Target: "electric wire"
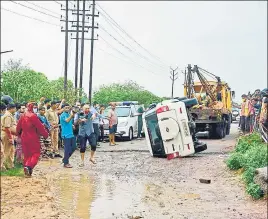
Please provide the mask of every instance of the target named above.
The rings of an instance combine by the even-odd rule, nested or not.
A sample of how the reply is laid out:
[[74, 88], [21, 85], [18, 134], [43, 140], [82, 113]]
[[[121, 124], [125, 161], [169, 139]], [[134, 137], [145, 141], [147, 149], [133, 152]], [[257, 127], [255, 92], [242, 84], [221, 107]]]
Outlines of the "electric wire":
[[154, 72], [150, 70], [149, 70], [143, 66], [138, 63], [134, 62], [131, 58], [127, 56], [120, 51], [109, 43], [110, 42], [106, 42], [108, 41], [103, 38], [104, 37], [99, 36], [99, 38], [100, 38], [110, 47], [119, 53], [123, 56], [128, 58], [129, 59], [135, 64], [144, 69], [155, 75], [158, 75], [159, 77], [159, 74], [157, 74]]
[[[129, 51], [135, 54], [135, 53], [133, 50], [121, 42], [111, 34], [103, 27], [100, 25], [99, 24], [99, 28], [105, 32], [117, 42]], [[154, 67], [158, 67], [162, 69], [163, 70], [166, 68], [159, 66], [155, 64], [145, 57], [138, 53], [136, 53], [136, 55], [137, 55], [148, 61], [150, 64], [156, 66]]]
[[50, 10], [50, 9], [45, 8], [34, 3], [29, 1], [26, 1], [27, 3], [35, 6], [42, 9], [50, 12], [54, 14], [60, 15], [62, 15], [58, 13]]
[[124, 33], [133, 41], [140, 47], [149, 54], [156, 59], [161, 62], [163, 62], [161, 63], [168, 66], [168, 64], [167, 64], [158, 57], [155, 55], [154, 55], [145, 48], [140, 44], [132, 37], [114, 20], [101, 6], [97, 3], [95, 4], [112, 20], [115, 26], [117, 26], [118, 30], [119, 29]]
[[11, 1], [13, 3], [20, 5], [23, 7], [27, 8], [32, 10], [43, 14], [54, 18], [59, 19], [59, 18], [53, 15], [49, 14], [46, 13], [39, 10], [37, 10], [28, 6], [22, 4], [14, 1], [12, 0], [8, 0]]
[[50, 22], [44, 21], [40, 19], [32, 17], [25, 15], [12, 11], [8, 9], [6, 9], [2, 7], [1, 6], [1, 10], [4, 10], [20, 16], [28, 18], [34, 20], [48, 24], [55, 26], [56, 26], [60, 27], [62, 25], [55, 24]]

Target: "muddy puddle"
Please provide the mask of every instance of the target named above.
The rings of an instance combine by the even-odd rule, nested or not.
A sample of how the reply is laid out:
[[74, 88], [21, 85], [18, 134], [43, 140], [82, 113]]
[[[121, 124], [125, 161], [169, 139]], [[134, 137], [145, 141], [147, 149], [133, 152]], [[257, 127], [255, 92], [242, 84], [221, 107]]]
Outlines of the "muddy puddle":
[[[54, 172], [50, 182], [55, 199], [56, 205], [69, 216], [72, 218], [91, 219], [99, 218], [103, 219], [118, 218], [139, 218], [146, 209], [146, 204], [144, 201], [144, 192], [146, 191], [145, 186], [139, 183], [121, 182], [115, 178], [109, 178], [105, 176], [96, 176], [96, 175], [84, 172], [83, 173], [76, 171], [69, 171], [64, 173], [60, 172]], [[139, 206], [139, 210], [135, 209]]]

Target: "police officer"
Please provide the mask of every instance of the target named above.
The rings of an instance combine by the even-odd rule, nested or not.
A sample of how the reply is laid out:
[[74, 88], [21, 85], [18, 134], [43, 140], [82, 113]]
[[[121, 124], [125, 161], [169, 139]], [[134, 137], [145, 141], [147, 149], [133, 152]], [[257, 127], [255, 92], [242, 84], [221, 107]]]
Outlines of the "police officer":
[[1, 139], [3, 143], [4, 151], [4, 165], [5, 163], [7, 169], [15, 168], [14, 167], [14, 159], [15, 151], [14, 140], [14, 136], [16, 132], [16, 122], [14, 116], [14, 115], [16, 111], [16, 105], [14, 104], [8, 104], [7, 109], [7, 110], [3, 116], [1, 118]]

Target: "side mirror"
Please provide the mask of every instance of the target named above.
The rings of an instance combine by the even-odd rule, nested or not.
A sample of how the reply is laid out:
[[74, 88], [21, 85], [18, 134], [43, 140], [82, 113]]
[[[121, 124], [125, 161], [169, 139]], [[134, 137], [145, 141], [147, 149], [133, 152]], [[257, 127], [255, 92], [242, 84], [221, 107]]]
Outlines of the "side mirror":
[[235, 91], [230, 92], [232, 93], [232, 98], [235, 98]]

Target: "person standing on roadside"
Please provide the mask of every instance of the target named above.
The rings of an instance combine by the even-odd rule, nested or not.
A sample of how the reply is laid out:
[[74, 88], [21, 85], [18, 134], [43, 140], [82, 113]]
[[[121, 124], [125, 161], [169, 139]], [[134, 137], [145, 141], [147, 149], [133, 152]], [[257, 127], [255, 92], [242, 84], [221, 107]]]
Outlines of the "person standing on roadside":
[[51, 130], [50, 133], [52, 148], [53, 146], [54, 157], [57, 157], [62, 158], [62, 157], [59, 153], [59, 119], [57, 110], [58, 106], [58, 104], [56, 101], [52, 101], [51, 104], [51, 108], [48, 110], [47, 110], [45, 115], [48, 121], [51, 126]]
[[242, 96], [241, 113], [241, 130], [243, 133], [244, 134], [249, 133], [250, 129], [250, 118], [251, 106], [252, 108], [250, 101], [248, 99], [247, 95], [243, 94]]
[[104, 143], [105, 143], [104, 136], [104, 116], [103, 118], [105, 107], [102, 105], [100, 108], [100, 117], [99, 121], [100, 127], [100, 136], [99, 140]]
[[80, 149], [81, 161], [80, 167], [84, 167], [84, 161], [87, 141], [88, 141], [91, 147], [90, 161], [94, 164], [96, 164], [94, 157], [96, 151], [97, 141], [96, 136], [94, 133], [93, 122], [92, 122], [95, 118], [94, 114], [90, 110], [90, 106], [87, 104], [83, 106], [83, 112], [79, 114], [76, 115], [75, 119], [75, 123], [80, 125], [79, 126], [79, 132], [78, 136], [80, 141]]
[[72, 168], [72, 167], [69, 163], [69, 159], [73, 153], [76, 149], [76, 142], [75, 137], [73, 131], [73, 125], [75, 113], [72, 111], [70, 106], [67, 102], [65, 105], [64, 103], [64, 110], [60, 117], [61, 131], [61, 135], [63, 140], [64, 146], [64, 154], [63, 163], [65, 168]]
[[15, 114], [15, 118], [16, 122], [18, 122], [20, 118], [21, 114], [23, 114], [25, 112], [26, 108], [27, 107], [23, 104], [19, 104], [19, 102], [16, 107], [17, 107], [17, 110]]
[[33, 108], [34, 104], [31, 102], [27, 104], [27, 110], [21, 117], [19, 121], [16, 129], [17, 135], [21, 137], [22, 149], [23, 154], [24, 158], [24, 172], [27, 177], [31, 176], [34, 168], [38, 162], [40, 155], [40, 141], [39, 137], [40, 135], [46, 138], [50, 135], [49, 134], [38, 118], [36, 114], [33, 112]]
[[111, 108], [108, 113], [109, 127], [109, 140], [110, 144], [108, 145], [113, 146], [115, 146], [116, 145], [115, 140], [115, 133], [117, 132], [117, 128], [118, 120], [115, 110], [116, 109], [116, 105], [115, 103], [111, 103]]
[[[5, 171], [6, 169], [4, 165], [3, 166], [4, 162], [4, 147], [2, 139], [2, 136], [1, 138], [0, 141], [1, 139], [0, 146], [1, 146], [0, 151], [1, 155], [0, 160], [0, 167], [1, 171]], [[1, 103], [0, 108], [1, 112], [0, 117], [1, 119], [4, 114], [5, 114], [7, 106], [5, 105], [7, 104]], [[0, 129], [2, 133], [2, 123], [0, 123]]]
[[99, 119], [100, 119], [98, 111], [99, 107], [99, 104], [96, 102], [94, 102], [93, 105], [90, 110], [93, 115], [94, 113], [95, 119], [93, 121], [93, 126], [95, 135], [97, 142], [97, 146], [101, 146], [99, 144], [99, 137], [100, 133], [98, 132], [100, 132], [99, 123]]
[[[53, 149], [51, 145], [51, 141], [50, 136], [46, 139], [42, 136], [40, 136], [41, 152], [41, 157], [44, 158], [49, 158], [53, 159], [54, 158], [53, 153]], [[40, 121], [44, 126], [49, 133], [50, 133], [51, 126], [50, 125], [46, 117], [45, 116], [45, 107], [43, 106], [41, 106], [38, 111], [40, 112], [37, 115]]]
[[140, 106], [137, 111], [138, 111], [138, 134], [137, 138], [140, 139], [141, 139], [142, 136], [141, 135], [143, 125], [142, 116], [142, 115], [144, 111], [142, 106]]
[[16, 122], [14, 116], [14, 115], [16, 111], [16, 105], [14, 104], [8, 104], [7, 106], [7, 110], [3, 116], [1, 118], [1, 139], [3, 143], [4, 151], [4, 164], [6, 167], [6, 169], [9, 169], [14, 168], [15, 147], [14, 143], [16, 131]]

